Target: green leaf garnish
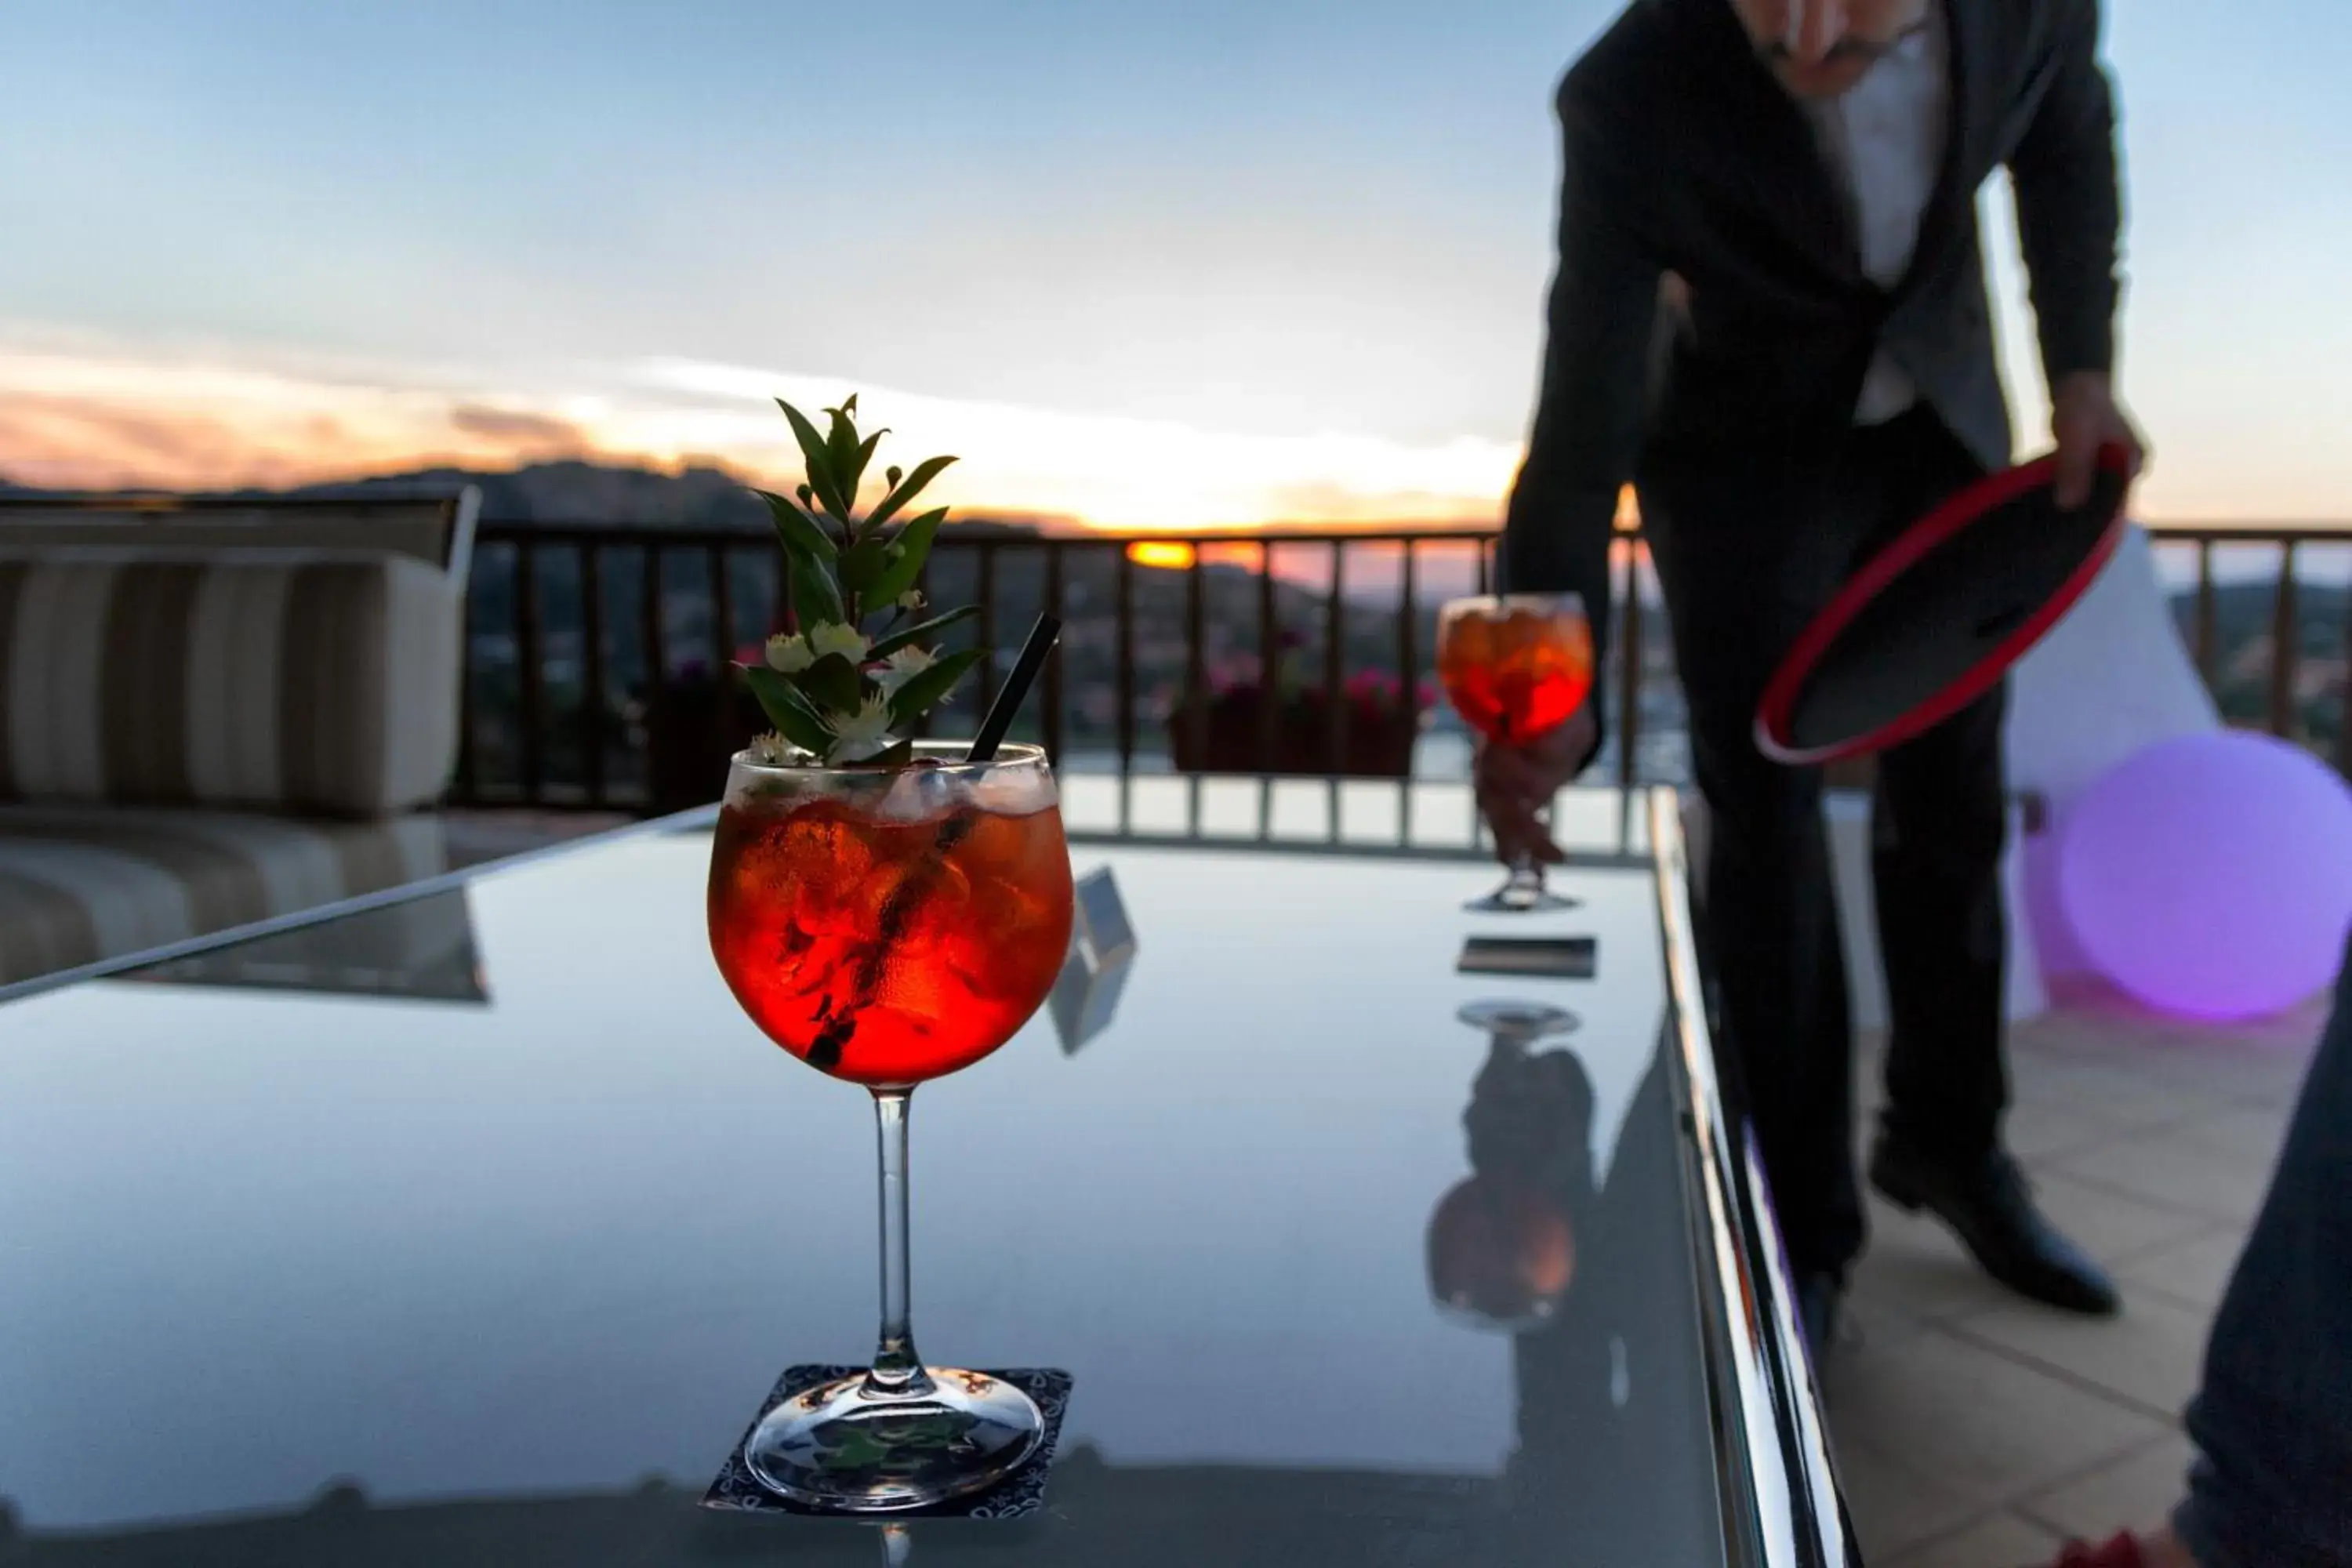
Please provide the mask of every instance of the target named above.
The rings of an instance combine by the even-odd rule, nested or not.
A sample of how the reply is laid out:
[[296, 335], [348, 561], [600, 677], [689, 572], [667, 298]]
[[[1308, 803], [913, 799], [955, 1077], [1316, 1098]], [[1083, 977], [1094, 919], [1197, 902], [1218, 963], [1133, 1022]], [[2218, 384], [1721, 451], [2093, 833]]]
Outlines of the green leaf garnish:
[[790, 563], [791, 593], [796, 618], [803, 630], [819, 625], [845, 620], [845, 613], [837, 586], [826, 563], [798, 558]]
[[840, 557], [839, 574], [845, 598], [853, 597], [866, 608], [877, 608], [886, 601], [879, 597], [876, 586], [889, 567], [890, 541], [868, 533]]
[[866, 590], [868, 605], [877, 609], [888, 607], [917, 583], [948, 509], [940, 508], [912, 519], [898, 531], [893, 542], [901, 553]]
[[[887, 487], [881, 501], [861, 521], [854, 509], [886, 429], [865, 434], [856, 427], [857, 397], [823, 410], [824, 429], [784, 399], [777, 398], [804, 463], [804, 478], [789, 494], [755, 490], [769, 509], [790, 582], [789, 596], [799, 632], [834, 650], [789, 674], [766, 664], [745, 668], [745, 679], [781, 737], [821, 759], [860, 750], [887, 711], [890, 732], [904, 733], [950, 696], [961, 678], [986, 655], [976, 647], [941, 656], [926, 665], [940, 634], [978, 614], [973, 606], [957, 608], [894, 632], [867, 647], [862, 636], [869, 616], [887, 616], [877, 624], [883, 631], [923, 606], [908, 594], [920, 579], [949, 511], [944, 506], [897, 523], [900, 512], [955, 460], [952, 457], [929, 458], [905, 469], [894, 463], [883, 469]], [[901, 742], [858, 766], [896, 769], [913, 761], [911, 744]], [[778, 643], [780, 662], [795, 663], [810, 655], [807, 642]], [[886, 670], [876, 668], [907, 649], [917, 649]], [[845, 725], [856, 729], [856, 744], [843, 739]]]
[[894, 480], [890, 491], [876, 508], [868, 520], [869, 526], [877, 525], [894, 516], [943, 470], [958, 460], [954, 456], [944, 456], [928, 459], [918, 465], [912, 472]]
[[836, 652], [816, 660], [808, 669], [789, 679], [824, 710], [843, 713], [855, 712], [862, 700], [862, 682], [858, 668]]
[[799, 410], [779, 396], [775, 401], [790, 421], [807, 466], [807, 483], [820, 504], [836, 520], [846, 523], [851, 514], [851, 506], [835, 487], [833, 459], [825, 439]]
[[831, 563], [836, 558], [836, 547], [821, 524], [790, 499], [764, 490], [754, 490], [769, 506], [779, 540], [789, 553], [820, 563]]
[[983, 650], [972, 647], [943, 658], [902, 685], [889, 700], [893, 723], [906, 726], [946, 699], [961, 679], [982, 658]]
[[806, 707], [785, 677], [765, 667], [737, 666], [772, 727], [787, 740], [821, 759], [829, 749], [833, 739], [816, 715]]
[[895, 633], [873, 643], [867, 657], [872, 660], [880, 660], [901, 649], [935, 637], [955, 625], [978, 616], [977, 606], [966, 605]]

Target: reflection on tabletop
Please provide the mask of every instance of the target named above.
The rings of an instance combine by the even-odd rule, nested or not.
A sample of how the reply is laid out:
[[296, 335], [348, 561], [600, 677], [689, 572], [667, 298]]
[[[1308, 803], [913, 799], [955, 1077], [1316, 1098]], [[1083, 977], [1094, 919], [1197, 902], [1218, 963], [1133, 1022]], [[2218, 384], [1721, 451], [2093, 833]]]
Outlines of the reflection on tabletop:
[[485, 1005], [491, 996], [477, 943], [467, 890], [462, 886], [330, 921], [310, 925], [134, 971], [124, 978], [142, 984], [209, 986], [372, 996]]
[[1136, 936], [1111, 868], [1103, 866], [1075, 881], [1074, 921], [1069, 955], [1048, 999], [1048, 1008], [1065, 1056], [1073, 1056], [1110, 1026], [1139, 947]]
[[[142, 1568], [216, 1563], [264, 1568], [436, 1563], [456, 1568], [635, 1568], [670, 1563], [913, 1564], [1003, 1563], [1286, 1568], [1418, 1563], [1417, 1551], [1443, 1542], [1449, 1561], [1523, 1568], [1720, 1560], [1713, 1519], [1646, 1505], [1660, 1498], [1654, 1457], [1697, 1390], [1698, 1368], [1646, 1293], [1657, 1269], [1688, 1266], [1677, 1248], [1660, 1248], [1654, 1205], [1613, 1199], [1651, 1181], [1676, 1179], [1666, 1075], [1655, 1066], [1643, 1082], [1606, 1187], [1593, 1184], [1591, 1085], [1573, 1047], [1530, 1050], [1504, 1032], [1479, 1069], [1462, 1118], [1473, 1182], [1517, 1190], [1571, 1253], [1545, 1252], [1542, 1268], [1560, 1274], [1550, 1310], [1513, 1333], [1517, 1441], [1499, 1479], [1212, 1464], [1118, 1467], [1083, 1443], [1057, 1462], [1045, 1515], [1020, 1523], [942, 1520], [879, 1526], [873, 1521], [735, 1518], [697, 1509], [701, 1489], [653, 1479], [633, 1491], [373, 1505], [358, 1486], [337, 1486], [298, 1512], [118, 1531], [18, 1539], [0, 1514], [0, 1560], [14, 1568]], [[1431, 1231], [1431, 1265], [1486, 1279], [1525, 1277], [1524, 1258], [1465, 1258], [1497, 1237], [1475, 1219], [1457, 1236], [1443, 1205]]]
[[[96, 986], [37, 999], [18, 1016], [74, 1047], [4, 1053], [18, 1171], [63, 1182], [22, 1182], [9, 1223], [51, 1282], [26, 1281], [0, 1427], [0, 1495], [20, 1498], [21, 1529], [0, 1528], [5, 1568], [445, 1564], [466, 1568], [876, 1563], [888, 1543], [877, 1522], [719, 1516], [696, 1506], [761, 1386], [791, 1355], [857, 1342], [871, 1266], [870, 1136], [835, 1114], [838, 1088], [762, 1054], [675, 910], [707, 877], [709, 838], [652, 835], [478, 883], [472, 910], [499, 991], [495, 1012]], [[1129, 978], [1115, 1048], [1065, 1058], [1044, 1021], [940, 1104], [940, 1162], [1001, 1161], [985, 1181], [937, 1182], [927, 1300], [956, 1338], [1010, 1363], [1068, 1365], [1079, 1384], [1041, 1515], [1015, 1522], [923, 1519], [906, 1531], [912, 1564], [1552, 1568], [1723, 1560], [1656, 979], [1646, 878], [1580, 873], [1592, 923], [1619, 962], [1601, 984], [1454, 975], [1458, 868], [1124, 850], [1109, 858], [1154, 956]], [[1549, 1319], [1514, 1332], [1468, 1332], [1432, 1308], [1423, 1252], [1431, 1207], [1457, 1179], [1496, 1171], [1535, 1185], [1569, 1239]], [[781, 1094], [809, 1195], [790, 1233], [836, 1280], [776, 1257], [782, 1223], [705, 1202], [768, 1149]], [[1585, 1026], [1502, 1041], [1454, 1017], [1493, 988], [1572, 1002]], [[121, 1279], [189, 1294], [189, 1307], [157, 1320], [106, 1288]], [[66, 1060], [103, 1048], [121, 1069], [79, 1079]], [[112, 1458], [127, 1471], [109, 1497], [81, 1487]], [[42, 1142], [34, 1102], [76, 1140]], [[1055, 1141], [996, 1136], [1009, 1116]], [[162, 1170], [209, 1172], [175, 1192]], [[44, 1383], [34, 1352], [70, 1370]]]

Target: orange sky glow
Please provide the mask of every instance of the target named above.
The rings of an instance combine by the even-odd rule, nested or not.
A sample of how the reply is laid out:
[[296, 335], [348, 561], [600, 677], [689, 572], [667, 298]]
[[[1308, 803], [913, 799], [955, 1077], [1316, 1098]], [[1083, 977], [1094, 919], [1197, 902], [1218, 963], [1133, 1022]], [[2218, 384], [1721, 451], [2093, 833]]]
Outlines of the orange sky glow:
[[[520, 391], [462, 376], [376, 367], [273, 364], [226, 356], [144, 354], [83, 344], [0, 349], [0, 477], [42, 487], [190, 489], [299, 484], [446, 465], [494, 470], [569, 457], [672, 470], [705, 463], [772, 485], [796, 479], [799, 460], [769, 399], [778, 394], [814, 409], [850, 389], [827, 379], [695, 362], [656, 361], [596, 370]], [[1515, 445], [1467, 437], [1422, 446], [1357, 433], [1233, 434], [1169, 422], [954, 400], [869, 386], [860, 389], [868, 422], [890, 425], [898, 461], [950, 450], [963, 458], [937, 486], [940, 499], [969, 511], [1120, 531], [1429, 524], [1477, 528], [1494, 522], [1520, 453]], [[2283, 486], [2267, 499], [2242, 477], [2160, 456], [2140, 504], [2156, 518], [2270, 521], [2326, 513]]]

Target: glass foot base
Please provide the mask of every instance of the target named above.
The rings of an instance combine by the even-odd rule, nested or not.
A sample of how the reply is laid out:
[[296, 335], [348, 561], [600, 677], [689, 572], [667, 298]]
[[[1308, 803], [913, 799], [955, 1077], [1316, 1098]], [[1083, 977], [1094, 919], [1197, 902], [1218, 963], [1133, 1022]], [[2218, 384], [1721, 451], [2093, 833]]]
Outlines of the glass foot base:
[[761, 1422], [745, 1447], [745, 1463], [768, 1489], [803, 1507], [850, 1513], [890, 1512], [925, 1507], [983, 1489], [1008, 1476], [1034, 1454], [1044, 1436], [1044, 1417], [1028, 1395], [1013, 1384], [981, 1373], [933, 1367], [928, 1392], [883, 1396], [869, 1393], [865, 1373], [804, 1392], [781, 1405]]
[[1462, 1023], [1525, 1045], [1547, 1037], [1572, 1033], [1581, 1027], [1581, 1018], [1569, 1010], [1549, 1005], [1507, 1001], [1481, 1001], [1464, 1005], [1455, 1015]]
[[1465, 911], [1480, 913], [1517, 913], [1564, 910], [1580, 907], [1580, 900], [1537, 889], [1528, 889], [1517, 884], [1508, 884], [1490, 894], [1466, 902], [1463, 907]]

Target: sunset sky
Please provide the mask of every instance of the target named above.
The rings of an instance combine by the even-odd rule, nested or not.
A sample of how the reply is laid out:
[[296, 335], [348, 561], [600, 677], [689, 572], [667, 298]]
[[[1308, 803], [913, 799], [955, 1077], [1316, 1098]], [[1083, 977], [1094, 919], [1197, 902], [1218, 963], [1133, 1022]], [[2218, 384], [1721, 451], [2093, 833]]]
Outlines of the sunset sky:
[[[363, 5], [13, 0], [0, 6], [0, 476], [55, 484], [281, 482], [455, 460], [496, 466], [561, 454], [675, 462], [699, 453], [772, 473], [790, 462], [768, 394], [826, 403], [853, 388], [913, 453], [961, 452], [946, 500], [1122, 527], [1491, 517], [1517, 458], [1532, 391], [1557, 171], [1551, 84], [1618, 7], [1612, 0], [895, 0], [890, 4], [417, 0]], [[2123, 89], [2132, 216], [2124, 384], [2158, 451], [2142, 510], [2152, 518], [2338, 519], [2352, 515], [2352, 446], [2340, 428], [2352, 320], [2341, 296], [2352, 240], [2352, 118], [2341, 92], [2352, 10], [2300, 0], [2110, 0], [2109, 51]], [[2044, 427], [2005, 202], [1988, 195], [2011, 384], [2030, 447]]]

